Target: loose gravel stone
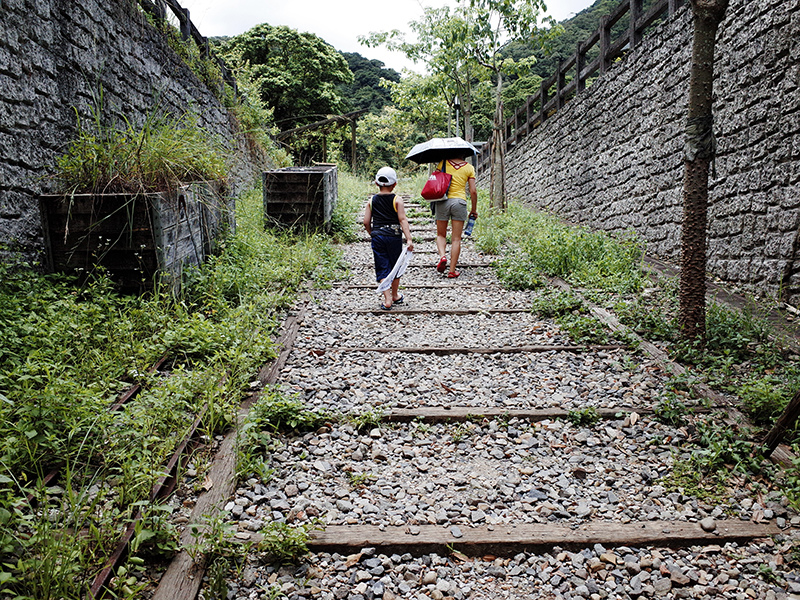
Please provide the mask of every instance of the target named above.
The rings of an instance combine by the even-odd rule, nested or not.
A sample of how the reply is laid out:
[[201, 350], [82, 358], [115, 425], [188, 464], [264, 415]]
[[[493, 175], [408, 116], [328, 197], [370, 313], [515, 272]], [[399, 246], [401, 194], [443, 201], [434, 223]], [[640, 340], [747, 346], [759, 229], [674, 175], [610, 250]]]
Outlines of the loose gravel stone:
[[[612, 547], [553, 548], [550, 552], [468, 558], [456, 552], [449, 555], [384, 554], [372, 547], [347, 556], [320, 551], [291, 567], [271, 564], [255, 550], [228, 581], [228, 600], [253, 600], [281, 595], [291, 600], [454, 600], [703, 598], [785, 600], [800, 598], [800, 575], [787, 558], [800, 542], [800, 517], [788, 509], [783, 498], [741, 487], [717, 503], [693, 495], [669, 478], [676, 460], [688, 460], [689, 429], [660, 424], [643, 412], [581, 428], [565, 420], [526, 421], [516, 418], [479, 418], [460, 423], [386, 423], [362, 431], [343, 420], [302, 435], [278, 435], [264, 459], [273, 474], [269, 480], [253, 478], [242, 483], [224, 510], [241, 540], [274, 521], [291, 524], [403, 526], [409, 536], [419, 536], [422, 525], [434, 525], [451, 534], [454, 546], [472, 529], [548, 523], [577, 527], [588, 522], [627, 523], [658, 520], [697, 523], [709, 533], [728, 515], [774, 522], [784, 531], [779, 537], [744, 544], [704, 545], [677, 549]], [[379, 300], [373, 289], [338, 287], [316, 291], [289, 359], [279, 375], [278, 390], [302, 400], [309, 409], [336, 414], [357, 414], [423, 407], [485, 409], [651, 409], [659, 400], [668, 378], [654, 363], [628, 350], [454, 355], [338, 351], [334, 348], [418, 347], [455, 346], [469, 348], [572, 344], [554, 322], [528, 313], [490, 313], [489, 309], [529, 308], [537, 293], [501, 290], [488, 257], [474, 251], [474, 240], [465, 240], [462, 262], [468, 265], [457, 280], [447, 280], [435, 271], [436, 251], [432, 242], [416, 242], [416, 255], [401, 283], [406, 308], [433, 309], [473, 308], [487, 311], [476, 315], [371, 314]], [[370, 246], [365, 241], [345, 248], [350, 284], [375, 286]]]

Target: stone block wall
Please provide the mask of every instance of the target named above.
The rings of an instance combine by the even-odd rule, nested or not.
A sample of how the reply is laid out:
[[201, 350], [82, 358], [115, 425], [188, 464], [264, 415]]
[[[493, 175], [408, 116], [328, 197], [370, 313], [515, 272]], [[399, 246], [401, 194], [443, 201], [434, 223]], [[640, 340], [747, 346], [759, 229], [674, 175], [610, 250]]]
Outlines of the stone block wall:
[[[684, 125], [687, 104], [692, 32], [691, 10], [688, 3], [673, 17], [665, 21], [635, 49], [583, 93], [524, 138], [507, 155], [507, 189], [510, 196], [556, 214], [567, 221], [617, 233], [634, 230], [646, 241], [648, 254], [677, 262], [680, 256]], [[800, 28], [800, 0], [732, 0], [719, 32], [715, 68], [715, 130], [718, 146], [716, 173], [710, 180], [708, 270], [729, 282], [751, 284], [794, 300], [800, 299]], [[479, 184], [488, 186], [488, 168], [479, 178]]]
[[191, 111], [197, 115], [199, 125], [224, 142], [231, 165], [229, 190], [233, 195], [254, 184], [267, 165], [263, 156], [252, 150], [231, 114], [168, 45], [163, 35], [148, 22], [135, 0], [102, 1], [98, 0], [3, 0], [0, 6], [0, 134], [0, 257], [38, 261], [43, 255], [43, 238], [37, 199], [38, 194], [54, 191], [50, 179], [57, 158], [75, 136], [77, 117], [91, 119], [97, 96], [102, 92], [105, 110], [138, 125], [155, 109], [164, 109], [178, 115]]

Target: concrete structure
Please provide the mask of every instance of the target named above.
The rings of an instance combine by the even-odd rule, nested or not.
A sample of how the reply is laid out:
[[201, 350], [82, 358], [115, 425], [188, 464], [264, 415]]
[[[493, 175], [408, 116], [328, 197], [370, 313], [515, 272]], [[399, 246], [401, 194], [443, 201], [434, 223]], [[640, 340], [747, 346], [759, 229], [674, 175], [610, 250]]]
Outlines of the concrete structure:
[[97, 0], [3, 0], [0, 12], [3, 34], [0, 38], [0, 255], [19, 257], [29, 261], [42, 260], [44, 246], [37, 195], [53, 191], [49, 179], [58, 158], [76, 134], [77, 116], [89, 120], [101, 92], [105, 113], [137, 124], [155, 110], [164, 109], [179, 115], [189, 110], [198, 116], [198, 124], [226, 144], [226, 155], [231, 159], [230, 192], [234, 194], [256, 183], [263, 169], [268, 167], [241, 133], [233, 116], [169, 46], [164, 35], [156, 29], [135, 1], [109, 2]]
[[[635, 48], [584, 91], [518, 141], [507, 153], [507, 188], [510, 195], [569, 221], [616, 233], [634, 230], [647, 242], [647, 253], [676, 262], [679, 258], [682, 206], [683, 148], [692, 34], [691, 10], [688, 3], [662, 23]], [[718, 35], [714, 107], [718, 154], [710, 188], [708, 271], [730, 282], [753, 285], [796, 301], [800, 298], [800, 56], [800, 0], [732, 0]], [[488, 186], [488, 169], [478, 183]]]

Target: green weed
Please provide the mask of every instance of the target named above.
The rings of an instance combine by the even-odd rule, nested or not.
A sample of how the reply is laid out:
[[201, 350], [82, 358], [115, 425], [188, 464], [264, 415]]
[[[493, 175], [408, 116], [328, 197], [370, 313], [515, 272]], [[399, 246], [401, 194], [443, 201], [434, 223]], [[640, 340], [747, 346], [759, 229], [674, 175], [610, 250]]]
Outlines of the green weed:
[[502, 215], [489, 210], [484, 225], [484, 231], [492, 231], [506, 240], [504, 246], [508, 249], [504, 257], [497, 262], [498, 277], [509, 286], [518, 289], [537, 286], [536, 281], [540, 275], [561, 277], [575, 284], [620, 292], [639, 291], [642, 287], [643, 276], [641, 266], [643, 251], [637, 239], [631, 235], [615, 239], [602, 232], [593, 232], [584, 228], [567, 226], [549, 215], [532, 211], [511, 202], [506, 213]]
[[308, 553], [309, 532], [319, 527], [316, 523], [292, 527], [282, 522], [274, 522], [269, 524], [261, 531], [263, 538], [258, 546], [258, 550], [265, 553], [271, 561], [281, 564], [294, 563]]
[[709, 473], [704, 473], [700, 471], [692, 460], [674, 460], [672, 472], [659, 481], [668, 492], [676, 491], [688, 496], [692, 496], [713, 505], [723, 504], [727, 496], [725, 484], [726, 475], [717, 472]]
[[573, 293], [553, 289], [549, 289], [536, 296], [531, 303], [531, 310], [538, 315], [544, 318], [549, 318], [556, 317], [571, 313], [578, 314], [586, 314], [586, 306], [582, 299]]
[[670, 426], [677, 427], [684, 425], [686, 422], [686, 417], [690, 411], [674, 392], [669, 391], [665, 391], [660, 399], [654, 408], [654, 416], [657, 421]]
[[577, 427], [590, 427], [597, 423], [601, 418], [596, 408], [590, 406], [579, 409], [575, 409], [568, 412], [567, 418], [571, 423]]
[[560, 316], [555, 319], [556, 324], [567, 333], [572, 342], [576, 344], [607, 344], [609, 341], [609, 332], [606, 326], [592, 316], [585, 316], [568, 313]]
[[149, 114], [141, 126], [128, 121], [120, 125], [109, 124], [104, 114], [103, 93], [101, 89], [96, 98], [92, 121], [88, 124], [79, 119], [76, 137], [63, 155], [58, 158], [55, 179], [60, 189], [67, 193], [93, 193], [167, 191], [174, 189], [178, 182], [220, 180], [226, 180], [227, 167], [223, 158], [225, 154], [220, 145], [197, 124], [197, 117], [189, 113], [177, 117], [157, 109]]
[[384, 413], [378, 409], [374, 409], [370, 410], [366, 410], [358, 413], [349, 413], [345, 418], [357, 431], [364, 431], [379, 426], [382, 422], [384, 415]]
[[[264, 230], [262, 198], [256, 190], [237, 199], [237, 230], [222, 240], [210, 261], [189, 273], [181, 297], [162, 289], [141, 298], [115, 295], [112, 283], [99, 273], [81, 287], [71, 278], [0, 265], [0, 320], [3, 329], [0, 356], [0, 580], [11, 595], [36, 598], [79, 597], [85, 594], [88, 574], [98, 571], [116, 541], [116, 533], [140, 505], [149, 513], [134, 535], [137, 549], [145, 555], [169, 552], [174, 535], [158, 508], [143, 504], [168, 457], [202, 408], [207, 407], [201, 432], [210, 435], [229, 427], [253, 374], [276, 353], [272, 341], [281, 311], [290, 306], [307, 280], [328, 281], [338, 273], [340, 255], [324, 236], [290, 236]], [[133, 380], [142, 384], [142, 391], [120, 411], [112, 414], [105, 409]], [[61, 466], [60, 497], [39, 488], [37, 482], [53, 467]], [[173, 360], [158, 373], [147, 375], [148, 367], [167, 352]], [[34, 491], [41, 511], [29, 508], [23, 498]], [[265, 466], [259, 475], [270, 475]]]

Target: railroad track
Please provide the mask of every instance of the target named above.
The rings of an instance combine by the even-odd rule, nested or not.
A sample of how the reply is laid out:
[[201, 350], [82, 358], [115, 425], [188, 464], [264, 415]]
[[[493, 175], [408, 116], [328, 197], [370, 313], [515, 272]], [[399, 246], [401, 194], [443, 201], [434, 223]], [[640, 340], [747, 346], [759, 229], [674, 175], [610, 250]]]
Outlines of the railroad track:
[[[465, 245], [460, 279], [444, 280], [434, 269], [430, 242], [418, 242], [413, 266], [403, 279], [404, 304], [389, 312], [376, 310], [371, 253], [365, 239], [345, 250], [352, 277], [328, 290], [314, 290], [284, 341], [282, 360], [261, 380], [303, 400], [308, 409], [350, 415], [355, 420], [339, 419], [314, 432], [279, 436], [270, 456], [274, 477], [228, 484], [230, 517], [240, 541], [258, 543], [264, 526], [276, 520], [299, 526], [325, 523], [310, 533], [309, 556], [299, 565], [268, 564], [256, 550], [226, 583], [227, 598], [346, 599], [351, 600], [409, 598], [623, 598], [656, 597], [784, 598], [800, 588], [800, 580], [785, 556], [800, 519], [756, 486], [742, 487], [713, 500], [667, 485], [690, 435], [685, 428], [666, 426], [653, 419], [653, 408], [672, 368], [655, 347], [642, 354], [628, 350], [622, 342], [592, 347], [573, 343], [551, 323], [528, 312], [533, 292], [504, 291], [494, 278], [490, 260]], [[203, 566], [185, 559], [162, 580], [156, 599], [194, 598]], [[700, 388], [715, 409], [730, 410], [727, 398]], [[590, 406], [600, 422], [580, 425], [580, 413]], [[414, 226], [414, 235], [430, 241], [432, 226]], [[206, 599], [222, 592], [207, 582], [201, 593]], [[697, 413], [714, 410], [698, 402]]]

